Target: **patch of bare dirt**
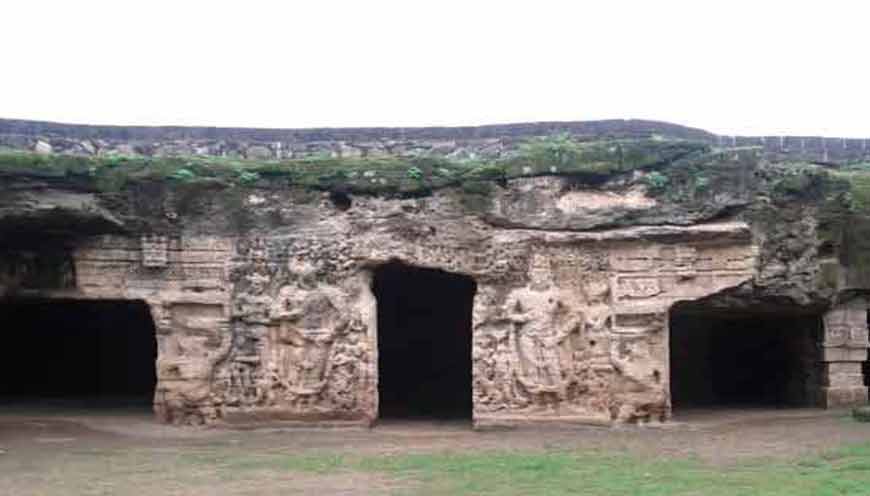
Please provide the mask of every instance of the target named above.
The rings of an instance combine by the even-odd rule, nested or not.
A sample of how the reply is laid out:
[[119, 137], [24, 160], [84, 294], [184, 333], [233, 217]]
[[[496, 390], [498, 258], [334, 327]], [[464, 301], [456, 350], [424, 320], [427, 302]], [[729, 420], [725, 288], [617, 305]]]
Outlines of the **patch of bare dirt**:
[[[320, 474], [305, 474], [284, 470], [267, 470], [255, 477], [239, 478], [221, 462], [238, 454], [277, 453], [319, 456], [325, 454], [364, 456], [416, 453], [567, 450], [617, 452], [654, 457], [695, 457], [715, 465], [726, 465], [756, 458], [788, 458], [817, 453], [850, 443], [870, 441], [870, 424], [854, 422], [846, 411], [804, 410], [697, 410], [678, 415], [672, 423], [653, 426], [533, 428], [476, 432], [465, 422], [404, 421], [384, 422], [372, 429], [288, 429], [234, 430], [176, 427], [155, 423], [147, 413], [135, 412], [90, 415], [74, 412], [0, 414], [0, 494], [198, 494], [294, 494], [373, 494], [389, 492], [400, 483], [375, 474], [340, 471]], [[189, 457], [218, 456], [214, 463], [189, 463]]]

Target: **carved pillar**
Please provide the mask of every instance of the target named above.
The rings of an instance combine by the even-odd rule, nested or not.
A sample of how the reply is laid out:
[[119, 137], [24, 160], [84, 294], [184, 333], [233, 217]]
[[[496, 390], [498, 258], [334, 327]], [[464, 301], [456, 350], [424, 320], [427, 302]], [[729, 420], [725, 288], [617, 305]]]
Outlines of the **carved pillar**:
[[822, 377], [821, 402], [824, 407], [828, 408], [866, 403], [868, 399], [868, 388], [864, 385], [862, 367], [870, 347], [868, 340], [867, 313], [868, 306], [866, 300], [860, 298], [840, 305], [827, 312], [824, 317], [824, 331], [822, 344]]

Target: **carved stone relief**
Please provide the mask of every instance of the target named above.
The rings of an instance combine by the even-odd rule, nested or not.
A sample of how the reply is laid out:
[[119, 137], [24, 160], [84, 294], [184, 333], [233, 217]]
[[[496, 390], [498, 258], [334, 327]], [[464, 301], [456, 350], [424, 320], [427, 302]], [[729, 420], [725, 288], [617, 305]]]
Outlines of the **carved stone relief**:
[[489, 239], [455, 230], [452, 224], [436, 226], [446, 240], [429, 237], [424, 245], [368, 227], [357, 239], [340, 238], [328, 243], [322, 232], [317, 235], [175, 238], [165, 240], [104, 237], [82, 246], [75, 252], [76, 287], [90, 297], [146, 299], [157, 323], [159, 351], [155, 408], [162, 420], [183, 423], [279, 421], [307, 422], [350, 421], [366, 424], [377, 418], [377, 366], [375, 302], [365, 278], [368, 268], [397, 257], [412, 265], [453, 270], [473, 277], [479, 286], [473, 309], [473, 384], [474, 416], [476, 423], [557, 420], [600, 423], [658, 420], [668, 417], [667, 310], [676, 301], [701, 297], [752, 278], [756, 253], [750, 244], [693, 242], [659, 243], [637, 238], [630, 232], [611, 234], [542, 236], [536, 232], [503, 233]]
[[158, 384], [155, 394], [155, 408], [163, 420], [178, 423], [202, 423], [215, 420], [217, 415], [213, 408], [212, 385], [215, 366], [226, 358], [232, 343], [229, 327], [224, 308], [218, 305], [195, 303], [166, 303], [157, 316], [158, 359], [156, 365]]
[[[480, 424], [556, 419], [572, 419], [596, 423], [665, 420], [669, 415], [667, 345], [667, 310], [678, 299], [699, 297], [750, 277], [752, 253], [741, 253], [731, 248], [650, 244], [640, 245], [621, 244], [603, 248], [576, 246], [534, 246], [528, 262], [528, 285], [507, 291], [497, 287], [479, 291], [475, 315], [475, 420]], [[705, 285], [698, 288], [697, 280], [705, 281]]]

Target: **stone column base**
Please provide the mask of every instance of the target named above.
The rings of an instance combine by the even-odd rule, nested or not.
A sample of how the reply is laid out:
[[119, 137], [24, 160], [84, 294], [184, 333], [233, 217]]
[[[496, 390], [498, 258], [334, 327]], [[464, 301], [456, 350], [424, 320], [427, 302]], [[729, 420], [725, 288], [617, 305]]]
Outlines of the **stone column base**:
[[821, 396], [822, 406], [825, 408], [835, 408], [868, 404], [868, 387], [864, 386], [850, 386], [848, 387], [822, 387]]

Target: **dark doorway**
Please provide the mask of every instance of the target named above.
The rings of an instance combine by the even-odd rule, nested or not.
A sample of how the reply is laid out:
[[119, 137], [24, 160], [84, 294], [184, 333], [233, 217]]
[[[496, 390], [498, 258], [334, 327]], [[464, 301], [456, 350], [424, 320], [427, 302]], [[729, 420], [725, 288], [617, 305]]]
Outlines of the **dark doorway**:
[[675, 412], [685, 407], [749, 406], [772, 407], [801, 406], [815, 406], [820, 385], [818, 366], [820, 358], [817, 345], [821, 330], [821, 319], [814, 315], [728, 314], [677, 309], [671, 313], [670, 328], [671, 394]]
[[88, 408], [119, 407], [151, 408], [156, 380], [155, 363], [157, 353], [154, 324], [147, 304], [139, 301], [71, 300], [16, 300], [0, 303], [0, 321], [5, 353], [0, 363], [0, 402], [7, 404], [18, 403], [56, 405]]
[[472, 410], [471, 341], [472, 308], [476, 285], [472, 278], [437, 270], [417, 268], [397, 263], [388, 263], [377, 269], [374, 276], [373, 291], [377, 298], [378, 330], [380, 417], [470, 418]]

